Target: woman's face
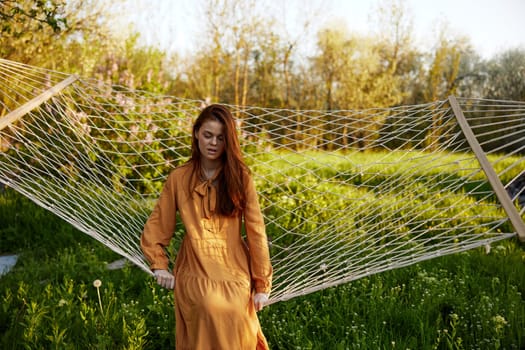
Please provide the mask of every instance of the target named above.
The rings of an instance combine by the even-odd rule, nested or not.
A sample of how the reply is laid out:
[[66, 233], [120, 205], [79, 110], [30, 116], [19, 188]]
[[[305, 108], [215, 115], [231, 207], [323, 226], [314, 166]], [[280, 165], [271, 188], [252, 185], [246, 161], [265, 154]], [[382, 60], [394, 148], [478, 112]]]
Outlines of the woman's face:
[[195, 137], [197, 138], [198, 145], [202, 160], [214, 162], [220, 159], [225, 149], [225, 137], [223, 133], [224, 129], [224, 125], [217, 120], [209, 119], [204, 122], [196, 133]]

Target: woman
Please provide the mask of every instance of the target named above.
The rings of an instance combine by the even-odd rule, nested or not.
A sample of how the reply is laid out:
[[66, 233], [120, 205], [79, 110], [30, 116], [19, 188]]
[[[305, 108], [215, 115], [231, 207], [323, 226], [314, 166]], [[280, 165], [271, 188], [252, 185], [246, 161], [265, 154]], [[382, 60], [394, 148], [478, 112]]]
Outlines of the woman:
[[[157, 203], [145, 226], [141, 239], [141, 247], [160, 285], [175, 289], [176, 339], [176, 349], [269, 349], [266, 340], [262, 333], [256, 313], [267, 303], [271, 287], [272, 272], [264, 223], [260, 209], [254, 184], [242, 157], [233, 117], [224, 106], [215, 104], [205, 108], [194, 123], [192, 134], [192, 154], [189, 161], [173, 170], [168, 177]], [[176, 258], [173, 274], [168, 271], [168, 259], [164, 251], [174, 233], [177, 210], [184, 225], [186, 233]], [[247, 246], [241, 235], [243, 217], [246, 234]]]

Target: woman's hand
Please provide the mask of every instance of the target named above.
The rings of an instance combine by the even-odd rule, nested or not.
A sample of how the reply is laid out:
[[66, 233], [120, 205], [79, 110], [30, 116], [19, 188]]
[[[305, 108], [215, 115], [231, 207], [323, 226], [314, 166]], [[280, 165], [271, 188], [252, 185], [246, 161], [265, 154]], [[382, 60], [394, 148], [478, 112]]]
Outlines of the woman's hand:
[[153, 270], [155, 276], [158, 284], [165, 288], [170, 289], [174, 289], [175, 279], [174, 275], [167, 270], [163, 270], [155, 269], [157, 270]]
[[258, 311], [263, 310], [261, 309], [265, 306], [269, 299], [268, 300], [268, 295], [265, 293], [256, 293], [253, 299], [254, 301], [255, 310]]

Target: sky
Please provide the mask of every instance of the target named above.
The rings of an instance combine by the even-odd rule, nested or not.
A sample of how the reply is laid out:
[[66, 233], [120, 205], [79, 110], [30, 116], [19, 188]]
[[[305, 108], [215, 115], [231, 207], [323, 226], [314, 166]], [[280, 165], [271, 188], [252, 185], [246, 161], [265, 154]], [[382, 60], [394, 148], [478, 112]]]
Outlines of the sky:
[[[525, 49], [525, 0], [403, 0], [409, 16], [413, 21], [413, 31], [417, 45], [425, 50], [429, 48], [431, 42], [437, 38], [436, 30], [440, 23], [446, 23], [448, 32], [453, 35], [469, 37], [474, 48], [482, 57], [487, 59], [504, 50], [519, 47]], [[120, 26], [125, 29], [131, 24], [140, 34], [145, 43], [156, 46], [167, 51], [175, 51], [183, 55], [191, 52], [201, 32], [202, 4], [205, 0], [126, 0], [126, 16], [119, 16]], [[378, 26], [370, 21], [371, 14], [378, 4], [379, 0], [266, 0], [265, 2], [278, 20], [285, 24], [284, 30], [293, 37], [298, 35], [304, 17], [313, 18], [311, 31], [305, 36], [315, 42], [315, 30], [333, 21], [344, 22], [351, 33], [367, 35]]]

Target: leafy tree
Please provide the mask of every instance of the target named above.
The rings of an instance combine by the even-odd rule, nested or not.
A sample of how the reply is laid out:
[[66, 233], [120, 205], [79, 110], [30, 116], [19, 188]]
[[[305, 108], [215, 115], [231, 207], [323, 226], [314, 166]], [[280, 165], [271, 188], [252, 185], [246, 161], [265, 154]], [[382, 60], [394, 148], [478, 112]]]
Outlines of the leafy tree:
[[53, 45], [53, 43], [61, 34], [66, 29], [65, 24], [67, 22], [64, 16], [64, 4], [53, 1], [22, 2], [14, 1], [4, 1], [0, 9], [1, 28], [0, 43], [0, 56], [6, 59], [14, 60], [25, 63], [40, 63], [39, 57], [46, 48]]
[[[441, 28], [436, 47], [432, 55], [427, 75], [427, 84], [423, 91], [424, 101], [429, 102], [446, 99], [451, 95], [455, 95], [458, 87], [457, 83], [462, 76], [461, 68], [465, 66], [461, 64], [464, 56], [472, 50], [468, 38], [462, 37], [450, 38], [447, 34], [446, 23]], [[435, 112], [432, 116], [431, 125], [425, 139], [426, 146], [437, 147], [442, 130], [441, 126], [442, 122], [442, 117]]]
[[25, 23], [29, 22], [36, 24], [36, 28], [41, 29], [48, 25], [53, 31], [58, 32], [67, 28], [67, 21], [64, 15], [64, 2], [53, 0], [39, 0], [30, 2], [26, 1], [21, 3], [15, 0], [2, 0], [2, 5], [0, 8], [0, 21], [2, 24], [0, 31], [3, 35], [7, 35], [20, 36], [24, 34], [21, 29]]
[[317, 45], [320, 53], [312, 58], [312, 63], [313, 73], [317, 76], [320, 81], [320, 86], [324, 94], [324, 99], [319, 102], [323, 104], [315, 106], [318, 109], [323, 109], [330, 110], [340, 108], [336, 100], [335, 92], [339, 87], [342, 77], [343, 72], [350, 68], [348, 58], [353, 54], [355, 42], [349, 38], [348, 32], [344, 26], [328, 28], [319, 31], [317, 38]]
[[516, 48], [504, 52], [488, 62], [486, 68], [488, 77], [486, 87], [485, 97], [489, 99], [502, 99], [518, 101], [525, 101], [525, 49]]
[[[259, 47], [253, 51], [253, 82], [252, 86], [253, 100], [257, 99], [257, 103], [263, 106], [288, 107], [290, 94], [286, 87], [282, 87], [286, 83], [289, 76], [289, 58], [285, 57], [284, 59], [279, 47], [282, 47], [282, 42], [280, 37], [273, 33], [269, 33], [264, 39], [259, 41]], [[283, 69], [279, 69], [281, 62]], [[278, 93], [284, 89], [285, 93]], [[284, 76], [284, 81], [279, 77]], [[289, 52], [293, 49], [291, 48], [286, 52]], [[281, 70], [286, 73], [281, 74]]]
[[[319, 80], [319, 88], [324, 96], [321, 100], [323, 104], [313, 107], [319, 109], [337, 110], [344, 109], [365, 109], [375, 107], [389, 106], [399, 103], [401, 99], [400, 85], [399, 78], [395, 73], [394, 65], [388, 64], [384, 57], [385, 47], [368, 37], [350, 36], [343, 27], [320, 31], [318, 37], [319, 54], [312, 58], [312, 75], [317, 76]], [[365, 115], [361, 120], [349, 122], [341, 129], [343, 142], [357, 142], [360, 147], [365, 147], [367, 143], [372, 141], [371, 135], [376, 134], [376, 128], [384, 121], [380, 120], [372, 120]], [[323, 144], [331, 145], [330, 138], [335, 136], [326, 130], [323, 134]], [[330, 120], [326, 120], [327, 128], [330, 128]], [[377, 117], [383, 119], [382, 115]], [[320, 128], [325, 127], [323, 123]]]
[[90, 75], [93, 63], [89, 64], [85, 57], [90, 56], [91, 62], [97, 59], [106, 48], [113, 46], [108, 44], [110, 36], [107, 24], [107, 5], [92, 1], [84, 0], [82, 1], [63, 2], [53, 1], [30, 1], [16, 2], [10, 1], [3, 7], [3, 13], [13, 14], [3, 18], [2, 24], [4, 29], [0, 38], [0, 54], [3, 58], [51, 69], [74, 73], [80, 73], [85, 76]]
[[377, 30], [376, 39], [380, 48], [380, 54], [385, 63], [389, 66], [395, 76], [399, 78], [399, 90], [402, 94], [400, 104], [413, 104], [418, 102], [418, 92], [421, 87], [424, 54], [415, 47], [413, 35], [413, 20], [410, 11], [404, 0], [385, 0], [379, 3], [373, 15], [375, 19]]
[[458, 80], [462, 77], [464, 73], [471, 73], [462, 71], [468, 66], [462, 64], [464, 57], [469, 57], [472, 52], [472, 47], [468, 38], [463, 36], [453, 36], [448, 33], [448, 24], [445, 22], [440, 25], [438, 37], [434, 50], [430, 55], [430, 59], [428, 63], [429, 67], [427, 74], [427, 83], [423, 93], [425, 101], [427, 102], [445, 99], [450, 95], [456, 93]]
[[459, 72], [452, 85], [455, 95], [468, 98], [483, 98], [484, 92], [484, 86], [487, 82], [487, 73], [486, 66], [477, 53], [472, 49], [466, 49], [463, 53], [460, 61]]

